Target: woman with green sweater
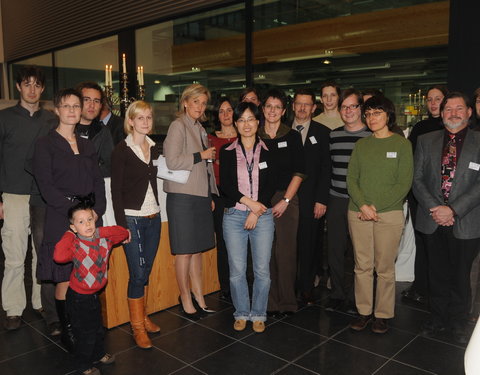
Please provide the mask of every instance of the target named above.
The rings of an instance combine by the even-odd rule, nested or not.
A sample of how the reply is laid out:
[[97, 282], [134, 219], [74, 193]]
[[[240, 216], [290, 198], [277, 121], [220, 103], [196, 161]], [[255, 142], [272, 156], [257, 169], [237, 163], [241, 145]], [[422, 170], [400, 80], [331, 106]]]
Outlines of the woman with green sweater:
[[[350, 197], [348, 219], [354, 251], [355, 265], [355, 298], [359, 315], [351, 324], [352, 330], [361, 331], [373, 320], [372, 331], [376, 333], [385, 333], [388, 329], [387, 320], [394, 317], [395, 293], [395, 261], [404, 224], [403, 202], [411, 186], [413, 174], [413, 159], [411, 145], [408, 140], [390, 131], [395, 123], [395, 109], [393, 104], [388, 98], [375, 96], [365, 102], [363, 109], [366, 122], [373, 134], [358, 141], [355, 146], [349, 163], [347, 175], [347, 186]], [[374, 300], [374, 271], [377, 275], [377, 286]]]

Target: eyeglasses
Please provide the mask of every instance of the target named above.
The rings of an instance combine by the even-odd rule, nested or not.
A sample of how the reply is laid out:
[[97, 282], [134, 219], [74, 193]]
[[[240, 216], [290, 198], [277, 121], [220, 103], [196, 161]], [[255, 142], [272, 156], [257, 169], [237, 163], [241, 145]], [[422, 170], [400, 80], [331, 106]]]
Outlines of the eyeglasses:
[[235, 122], [239, 125], [244, 125], [246, 123], [250, 123], [250, 124], [255, 122], [258, 120], [254, 117], [250, 117], [246, 119], [244, 118], [240, 118]]
[[89, 104], [93, 102], [93, 103], [97, 105], [101, 104], [101, 100], [97, 98], [93, 99], [89, 97], [83, 97], [83, 102], [87, 104]]
[[353, 104], [351, 105], [342, 105], [340, 108], [341, 111], [353, 110], [359, 108], [360, 104]]
[[82, 107], [78, 104], [72, 105], [66, 104], [62, 104], [64, 105], [59, 105], [58, 107], [69, 111], [73, 109], [74, 111], [82, 109], [80, 108]]
[[371, 112], [366, 112], [364, 115], [365, 118], [368, 118], [373, 117], [377, 118], [386, 112], [384, 111], [375, 111]]
[[265, 109], [270, 110], [280, 111], [284, 109], [283, 108], [282, 106], [267, 104], [266, 106], [265, 104]]

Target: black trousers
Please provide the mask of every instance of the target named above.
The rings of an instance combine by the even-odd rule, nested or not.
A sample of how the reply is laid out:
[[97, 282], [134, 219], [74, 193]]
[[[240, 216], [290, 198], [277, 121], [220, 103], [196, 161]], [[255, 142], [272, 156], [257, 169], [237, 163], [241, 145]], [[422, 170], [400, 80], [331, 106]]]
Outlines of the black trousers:
[[354, 301], [353, 284], [353, 266], [350, 273], [351, 277], [348, 283], [345, 279], [345, 257], [348, 250], [352, 250], [352, 246], [349, 234], [348, 219], [347, 219], [349, 199], [330, 195], [327, 214], [328, 261], [330, 275], [331, 285], [332, 286], [330, 297], [334, 299], [344, 300], [348, 299], [352, 302]]
[[[420, 294], [426, 296], [428, 295], [428, 260], [425, 235], [417, 230], [414, 230], [416, 251], [415, 258], [414, 274], [415, 278], [412, 287], [415, 290]], [[411, 191], [408, 196], [408, 203], [413, 226], [415, 227], [416, 223], [416, 214], [418, 203]]]
[[298, 264], [297, 277], [297, 288], [299, 292], [309, 292], [313, 289], [315, 277], [318, 268], [323, 258], [323, 230], [325, 223], [325, 216], [319, 219], [315, 219], [311, 212], [310, 215], [300, 212], [298, 225], [297, 240], [297, 260]]
[[471, 300], [470, 274], [472, 263], [479, 251], [480, 238], [467, 240], [455, 238], [453, 234], [453, 227], [447, 227], [439, 226], [433, 234], [425, 235], [426, 240], [429, 264], [429, 292], [430, 307], [434, 323], [445, 326], [449, 325], [454, 328], [457, 326], [463, 326], [470, 310]]
[[76, 342], [75, 341], [74, 359], [76, 370], [82, 372], [92, 367], [94, 362], [99, 360], [105, 355], [104, 342], [104, 328], [102, 322], [101, 306], [98, 294], [80, 294], [69, 288], [67, 292], [66, 304]]
[[[46, 206], [30, 205], [31, 234], [34, 247], [37, 254], [37, 258], [38, 260], [39, 251], [43, 240]], [[42, 306], [44, 310], [46, 323], [50, 324], [55, 322], [59, 322], [59, 320], [55, 304], [55, 283], [45, 281], [41, 283], [41, 298]]]
[[223, 220], [225, 204], [223, 196], [217, 196], [216, 194], [212, 194], [213, 200], [215, 204], [215, 209], [213, 213], [214, 221], [214, 225], [216, 238], [217, 258], [217, 269], [218, 275], [221, 291], [228, 294], [230, 290], [229, 271], [228, 256], [226, 247], [223, 235]]

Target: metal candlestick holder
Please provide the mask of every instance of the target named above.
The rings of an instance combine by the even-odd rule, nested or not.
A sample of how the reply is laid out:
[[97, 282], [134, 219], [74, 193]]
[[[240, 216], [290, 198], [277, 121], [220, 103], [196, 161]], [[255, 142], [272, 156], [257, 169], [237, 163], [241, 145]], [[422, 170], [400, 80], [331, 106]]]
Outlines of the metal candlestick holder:
[[138, 88], [138, 100], [140, 100], [144, 101], [145, 99], [145, 85], [139, 85], [137, 86]]

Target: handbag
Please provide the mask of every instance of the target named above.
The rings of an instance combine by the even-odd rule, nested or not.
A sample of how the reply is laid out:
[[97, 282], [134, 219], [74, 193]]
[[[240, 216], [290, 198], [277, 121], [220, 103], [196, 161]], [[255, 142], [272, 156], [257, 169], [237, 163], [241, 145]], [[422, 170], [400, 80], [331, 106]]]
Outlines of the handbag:
[[157, 166], [157, 177], [162, 179], [184, 184], [187, 182], [190, 174], [190, 170], [172, 170], [167, 167], [165, 157], [161, 154], [157, 160], [153, 161], [153, 165]]

